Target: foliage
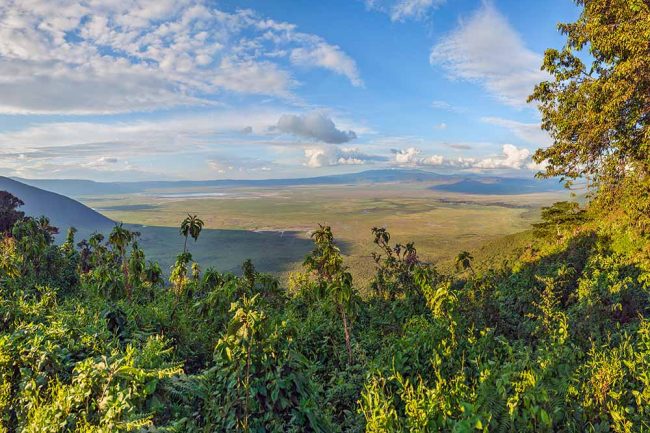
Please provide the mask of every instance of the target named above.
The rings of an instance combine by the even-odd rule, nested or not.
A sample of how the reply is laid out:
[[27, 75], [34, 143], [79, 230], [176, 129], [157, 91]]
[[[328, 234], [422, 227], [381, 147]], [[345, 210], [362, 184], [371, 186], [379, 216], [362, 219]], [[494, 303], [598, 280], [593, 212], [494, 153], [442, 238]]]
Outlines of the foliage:
[[393, 300], [399, 295], [407, 294], [412, 295], [417, 289], [417, 285], [414, 283], [413, 278], [416, 269], [427, 266], [421, 263], [417, 255], [417, 251], [413, 243], [408, 243], [404, 245], [398, 243], [394, 246], [389, 245], [390, 237], [390, 233], [384, 228], [372, 227], [372, 233], [374, 236], [374, 242], [384, 254], [373, 252], [372, 257], [376, 265], [376, 274], [371, 286], [378, 295], [386, 297]]
[[295, 290], [288, 294], [273, 277], [258, 273], [250, 260], [242, 264], [242, 277], [209, 269], [202, 272], [189, 253], [181, 253], [166, 288], [159, 265], [148, 262], [134, 235], [117, 229], [107, 239], [97, 234], [75, 244], [73, 230], [59, 247], [35, 219], [24, 218], [1, 240], [0, 273], [0, 417], [4, 431], [104, 431], [150, 429], [173, 431], [370, 431], [644, 431], [648, 422], [650, 343], [648, 262], [633, 250], [627, 251], [574, 205], [561, 202], [545, 210], [536, 240], [519, 260], [496, 270], [473, 270], [471, 253], [459, 254], [458, 268], [471, 274], [444, 275], [428, 264], [418, 262], [415, 245], [390, 245], [390, 235], [383, 229], [373, 230], [377, 247], [375, 289], [361, 298], [330, 228], [322, 225], [313, 233], [314, 249], [304, 262], [305, 272], [294, 277]]
[[540, 83], [529, 99], [538, 101], [542, 117], [542, 127], [550, 133], [554, 141], [550, 147], [539, 149], [534, 157], [537, 162], [545, 164], [544, 176], [563, 176], [569, 179], [585, 176], [596, 190], [598, 205], [606, 209], [621, 208], [630, 213], [628, 222], [646, 231], [650, 227], [648, 194], [650, 190], [650, 116], [648, 96], [650, 92], [650, 53], [647, 47], [650, 36], [650, 4], [643, 0], [576, 0], [582, 11], [576, 22], [562, 24], [558, 27], [568, 38], [562, 50], [552, 49], [546, 50], [543, 67], [551, 76], [551, 80]]
[[561, 233], [578, 228], [587, 221], [586, 211], [580, 208], [578, 203], [563, 201], [552, 204], [552, 206], [543, 208], [541, 214], [542, 222], [533, 224], [534, 229], [533, 232], [536, 236], [547, 237], [555, 236], [559, 241], [563, 235]]
[[311, 254], [306, 257], [303, 266], [316, 277], [317, 296], [326, 297], [333, 302], [340, 316], [344, 332], [346, 349], [348, 354], [348, 363], [352, 363], [351, 333], [349, 320], [353, 316], [356, 302], [358, 297], [352, 284], [352, 277], [347, 268], [343, 263], [343, 258], [339, 249], [334, 242], [334, 237], [329, 226], [319, 225], [319, 229], [313, 232], [311, 236], [315, 243], [315, 247]]
[[468, 269], [474, 272], [472, 266], [472, 262], [474, 258], [469, 251], [462, 251], [456, 256], [455, 260], [455, 264], [456, 270], [460, 271], [464, 271]]
[[24, 205], [24, 202], [7, 191], [0, 191], [0, 233], [4, 233], [9, 231], [15, 223], [24, 217], [25, 213], [16, 209]]
[[188, 214], [187, 218], [182, 221], [180, 228], [180, 233], [185, 237], [184, 248], [184, 253], [188, 252], [187, 251], [187, 243], [188, 237], [192, 237], [194, 240], [196, 242], [205, 223], [196, 215], [192, 215]]

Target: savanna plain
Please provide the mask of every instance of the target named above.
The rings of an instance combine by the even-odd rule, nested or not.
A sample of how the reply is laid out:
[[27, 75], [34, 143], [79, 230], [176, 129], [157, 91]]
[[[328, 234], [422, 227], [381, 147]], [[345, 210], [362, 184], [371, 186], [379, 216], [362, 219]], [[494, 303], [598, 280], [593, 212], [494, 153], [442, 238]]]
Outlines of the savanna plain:
[[178, 251], [182, 250], [183, 239], [178, 232], [178, 223], [190, 213], [199, 215], [206, 224], [201, 238], [189, 247], [197, 261], [206, 266], [213, 266], [222, 271], [239, 272], [242, 261], [250, 258], [259, 270], [277, 274], [283, 281], [291, 271], [297, 270], [312, 246], [309, 234], [321, 224], [331, 226], [356, 280], [367, 283], [375, 273], [371, 227], [384, 227], [390, 232], [395, 242], [414, 242], [421, 259], [445, 269], [452, 266], [454, 257], [462, 250], [471, 250], [478, 262], [490, 262], [501, 254], [500, 247], [511, 250], [512, 242], [493, 243], [505, 236], [526, 232], [539, 219], [541, 207], [569, 197], [569, 193], [561, 191], [520, 194], [467, 194], [434, 190], [429, 182], [300, 186], [257, 188], [175, 188], [152, 190], [140, 193], [94, 197], [87, 195], [79, 200], [115, 221], [124, 222], [142, 233], [140, 242], [151, 258], [160, 262], [163, 269], [169, 269]]

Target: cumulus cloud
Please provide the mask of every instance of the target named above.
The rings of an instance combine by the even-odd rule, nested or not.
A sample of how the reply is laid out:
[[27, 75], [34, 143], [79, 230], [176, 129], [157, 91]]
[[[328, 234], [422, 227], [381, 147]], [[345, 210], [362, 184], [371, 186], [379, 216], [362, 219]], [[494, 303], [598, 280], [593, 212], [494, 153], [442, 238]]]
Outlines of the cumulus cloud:
[[365, 0], [366, 5], [369, 9], [381, 11], [388, 14], [392, 21], [405, 21], [409, 19], [421, 19], [425, 17], [427, 13], [438, 8], [446, 2], [446, 0]]
[[8, 0], [0, 4], [0, 113], [40, 113], [95, 114], [150, 110], [181, 105], [213, 104], [222, 91], [267, 95], [282, 98], [293, 98], [292, 90], [296, 83], [292, 72], [285, 67], [291, 62], [304, 66], [323, 68], [346, 77], [356, 86], [362, 83], [356, 64], [340, 47], [330, 45], [322, 37], [297, 31], [294, 25], [263, 18], [250, 10], [240, 10], [230, 13], [219, 10], [206, 0], [135, 0], [127, 2], [101, 2], [74, 0], [34, 0], [30, 1]]
[[317, 146], [304, 149], [305, 159], [305, 166], [312, 168], [318, 168], [326, 166], [345, 165], [360, 165], [382, 161], [387, 161], [386, 157], [377, 155], [373, 155], [362, 152], [359, 148], [350, 148], [326, 145], [327, 146]]
[[443, 156], [439, 155], [421, 156], [422, 152], [420, 149], [414, 147], [410, 147], [405, 149], [392, 149], [391, 151], [394, 156], [394, 162], [400, 165], [423, 166], [443, 167], [454, 168], [469, 168], [474, 161], [475, 160], [462, 158], [454, 159], [449, 159]]
[[357, 138], [355, 131], [345, 131], [338, 129], [332, 120], [324, 114], [319, 112], [313, 112], [305, 115], [298, 115], [286, 114], [281, 116], [278, 121], [276, 126], [279, 131], [297, 136], [298, 137], [310, 139], [327, 143], [338, 144], [345, 143]]
[[519, 35], [511, 26], [507, 20], [490, 2], [487, 2], [466, 21], [461, 22], [457, 29], [448, 34], [431, 49], [430, 62], [444, 68], [451, 78], [464, 80], [481, 84], [488, 92], [506, 104], [517, 107], [525, 106], [528, 95], [532, 92], [535, 84], [546, 79], [547, 75], [540, 70], [542, 56], [528, 49]]
[[531, 153], [528, 149], [522, 148], [518, 148], [511, 144], [504, 144], [502, 148], [502, 155], [495, 157], [491, 157], [480, 160], [475, 164], [475, 168], [492, 169], [520, 169], [525, 166], [526, 162], [530, 160]]
[[416, 164], [422, 151], [414, 147], [410, 147], [406, 149], [393, 149], [391, 150], [394, 155], [395, 161], [400, 164]]
[[503, 169], [519, 170], [523, 168], [535, 169], [535, 165], [531, 160], [531, 153], [528, 149], [522, 148], [518, 148], [511, 144], [504, 144], [502, 147], [502, 154], [483, 158], [468, 158], [462, 157], [450, 158], [440, 155], [422, 156], [422, 152], [420, 149], [413, 147], [402, 149], [392, 149], [394, 161], [397, 165], [426, 166], [456, 169], [478, 169], [482, 170]]

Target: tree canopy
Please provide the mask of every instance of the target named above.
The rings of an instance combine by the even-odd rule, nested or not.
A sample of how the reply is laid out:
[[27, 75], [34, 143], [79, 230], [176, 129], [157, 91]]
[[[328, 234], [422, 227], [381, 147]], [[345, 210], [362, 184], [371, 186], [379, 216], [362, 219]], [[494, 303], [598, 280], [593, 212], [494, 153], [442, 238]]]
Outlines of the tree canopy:
[[[537, 85], [529, 100], [538, 102], [542, 117], [542, 127], [551, 134], [553, 145], [537, 150], [534, 156], [535, 161], [545, 165], [543, 176], [562, 176], [568, 181], [584, 176], [595, 189], [600, 204], [607, 207], [627, 205], [642, 217], [649, 215], [650, 162], [650, 2], [646, 0], [576, 0], [583, 10], [576, 22], [560, 24], [559, 28], [566, 37], [566, 43], [562, 49], [547, 49], [542, 68], [550, 74], [550, 79]], [[640, 223], [647, 224], [646, 217]]]
[[17, 221], [24, 217], [25, 213], [16, 209], [24, 205], [24, 202], [7, 191], [0, 191], [0, 232], [8, 232]]

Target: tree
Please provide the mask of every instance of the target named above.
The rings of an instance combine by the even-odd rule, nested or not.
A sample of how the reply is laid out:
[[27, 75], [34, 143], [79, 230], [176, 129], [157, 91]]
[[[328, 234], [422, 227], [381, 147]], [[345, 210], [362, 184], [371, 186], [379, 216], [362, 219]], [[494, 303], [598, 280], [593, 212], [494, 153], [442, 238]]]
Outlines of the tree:
[[[595, 186], [597, 201], [605, 208], [617, 207], [628, 212], [636, 210], [634, 220], [648, 225], [650, 212], [650, 82], [650, 3], [646, 0], [576, 0], [577, 4], [583, 6], [582, 13], [576, 22], [560, 24], [559, 29], [568, 38], [562, 50], [550, 49], [546, 51], [542, 69], [550, 73], [551, 79], [538, 84], [528, 100], [538, 102], [542, 117], [542, 128], [550, 133], [554, 143], [549, 147], [537, 150], [534, 156], [535, 161], [546, 165], [542, 177], [561, 176], [570, 183], [573, 179], [584, 177]], [[582, 60], [588, 57], [589, 65]]]
[[164, 285], [163, 276], [162, 270], [158, 263], [150, 261], [146, 267], [144, 272], [145, 274], [145, 281], [149, 282], [153, 288], [155, 287]]
[[45, 216], [41, 216], [35, 219], [36, 224], [40, 230], [44, 235], [48, 243], [48, 244], [54, 242], [54, 236], [59, 233], [59, 229], [51, 225], [49, 218]]
[[24, 202], [7, 191], [0, 191], [0, 232], [5, 233], [10, 232], [12, 227], [16, 222], [24, 217], [24, 212], [16, 210], [17, 208], [23, 206]]
[[252, 291], [255, 285], [256, 276], [256, 272], [255, 267], [251, 260], [252, 259], [246, 259], [242, 265], [242, 276], [246, 284], [249, 291]]
[[194, 240], [196, 242], [205, 223], [196, 215], [189, 215], [181, 222], [180, 232], [185, 238], [184, 248], [183, 252], [186, 253], [187, 251], [187, 240], [190, 235]]
[[75, 234], [77, 233], [77, 229], [74, 227], [69, 227], [67, 233], [65, 242], [61, 245], [61, 249], [68, 255], [72, 254], [75, 250], [74, 246], [75, 244]]
[[398, 243], [393, 246], [389, 244], [391, 236], [389, 232], [384, 228], [373, 227], [371, 230], [374, 237], [374, 243], [379, 247], [383, 254], [372, 252], [372, 257], [375, 262], [377, 267], [376, 274], [371, 286], [377, 294], [388, 295], [389, 299], [394, 300], [397, 294], [405, 293], [410, 294], [417, 291], [417, 285], [414, 280], [414, 272], [416, 268], [422, 268], [427, 265], [421, 263], [417, 255], [417, 250], [412, 242], [405, 245]]
[[562, 230], [574, 228], [587, 221], [585, 209], [580, 209], [579, 203], [563, 201], [554, 203], [551, 207], [543, 207], [541, 214], [542, 222], [533, 224], [535, 236], [546, 236], [556, 235], [558, 240], [561, 238]]
[[118, 252], [121, 262], [122, 269], [124, 277], [124, 282], [128, 297], [131, 298], [131, 286], [129, 280], [129, 270], [128, 263], [126, 259], [126, 251], [128, 246], [138, 235], [138, 233], [130, 231], [124, 228], [122, 223], [115, 226], [109, 236], [108, 241]]
[[305, 259], [303, 266], [315, 273], [320, 287], [325, 289], [326, 293], [335, 304], [342, 321], [346, 347], [348, 354], [349, 363], [352, 363], [351, 341], [348, 317], [351, 314], [355, 298], [352, 283], [352, 277], [343, 263], [343, 259], [340, 250], [335, 244], [333, 234], [329, 226], [319, 225], [319, 229], [313, 232], [311, 236], [315, 243], [315, 247], [311, 254]]
[[472, 267], [471, 263], [474, 258], [468, 251], [463, 251], [459, 253], [455, 259], [455, 266], [458, 271], [464, 271], [468, 269], [474, 274], [474, 270]]
[[310, 270], [315, 273], [319, 281], [331, 282], [333, 277], [347, 269], [343, 264], [343, 259], [339, 248], [335, 245], [333, 234], [330, 226], [324, 226], [319, 224], [319, 229], [314, 231], [311, 236], [315, 244], [315, 247], [311, 254], [307, 256], [303, 264]]
[[137, 287], [141, 285], [145, 277], [145, 255], [143, 250], [139, 247], [137, 242], [133, 242], [132, 248], [130, 256], [128, 261], [129, 279], [129, 287]]
[[187, 266], [192, 260], [192, 254], [185, 252], [178, 255], [175, 264], [172, 266], [169, 279], [177, 296], [180, 297], [185, 291], [188, 281], [188, 271]]

